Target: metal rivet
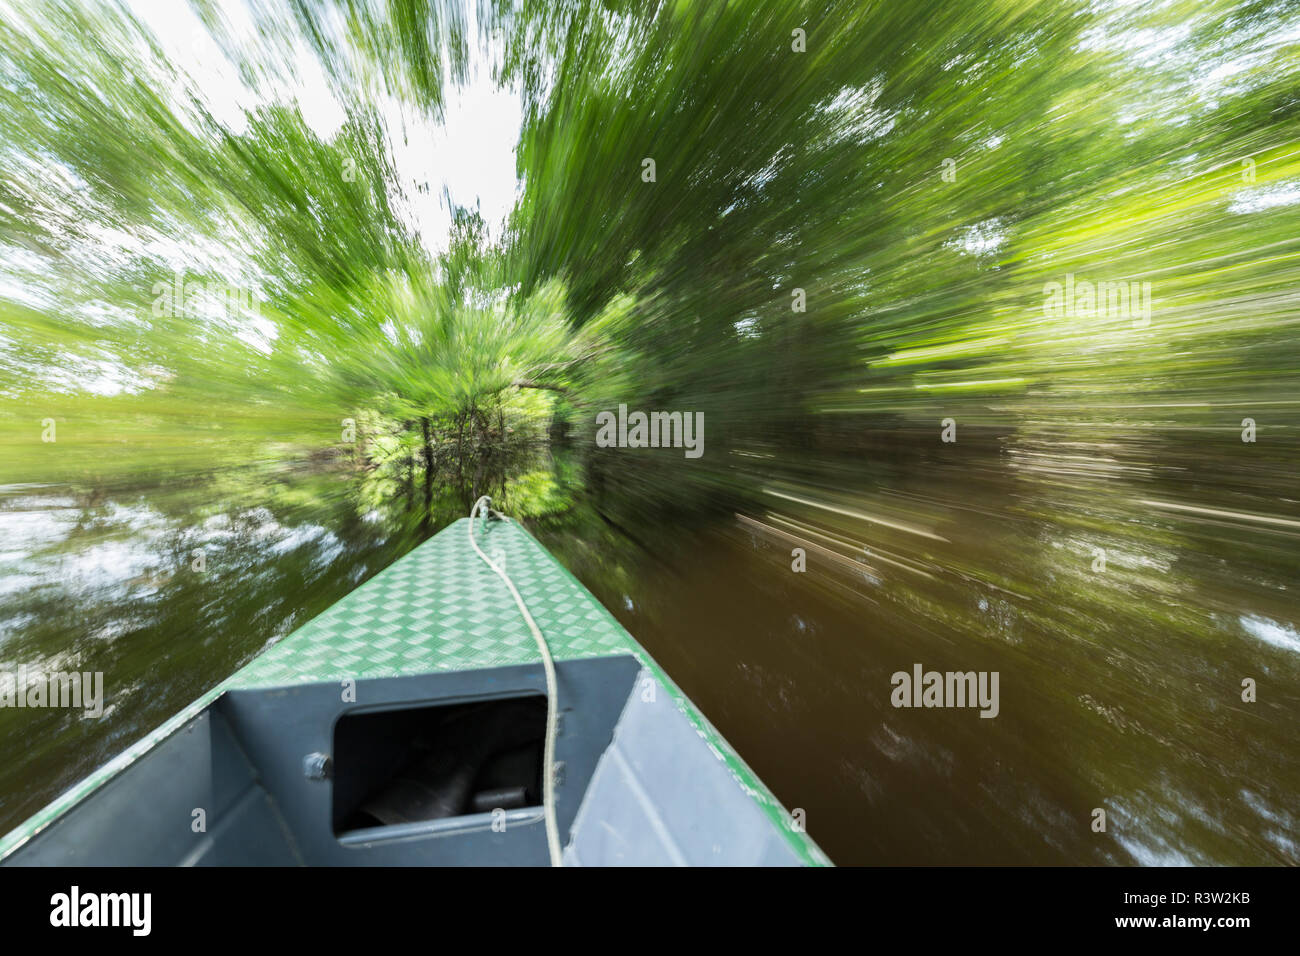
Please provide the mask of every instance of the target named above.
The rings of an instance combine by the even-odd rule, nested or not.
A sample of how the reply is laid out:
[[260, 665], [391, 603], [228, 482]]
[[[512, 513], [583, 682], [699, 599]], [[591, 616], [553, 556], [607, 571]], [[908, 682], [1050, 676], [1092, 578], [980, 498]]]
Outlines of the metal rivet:
[[332, 759], [327, 753], [315, 752], [303, 757], [303, 768], [306, 778], [312, 780], [321, 780], [328, 779], [332, 774]]

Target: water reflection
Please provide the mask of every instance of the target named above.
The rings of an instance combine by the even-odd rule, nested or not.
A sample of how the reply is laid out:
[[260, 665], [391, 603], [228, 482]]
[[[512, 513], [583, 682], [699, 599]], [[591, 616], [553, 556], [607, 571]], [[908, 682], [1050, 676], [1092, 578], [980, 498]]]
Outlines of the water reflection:
[[[1215, 575], [1240, 553], [1272, 554], [1277, 531], [1255, 526], [1216, 549], [1215, 527], [1184, 516], [1155, 515], [1132, 502], [1162, 492], [1149, 476], [1118, 495], [1110, 471], [1085, 470], [1064, 485], [1035, 444], [1011, 435], [992, 441], [980, 460], [890, 474], [892, 466], [826, 457], [818, 480], [804, 460], [797, 475], [768, 466], [717, 504], [671, 526], [658, 519], [658, 504], [617, 491], [644, 481], [643, 469], [609, 453], [529, 446], [500, 457], [515, 470], [480, 471], [477, 487], [495, 491], [638, 637], [787, 804], [807, 810], [811, 832], [840, 863], [1264, 863], [1297, 861], [1295, 794], [1300, 775], [1290, 733], [1300, 710], [1294, 691], [1300, 642], [1283, 608], [1294, 567], [1258, 560], [1247, 580]], [[311, 465], [287, 475], [244, 474], [246, 489], [193, 510], [194, 488], [138, 488], [88, 495], [56, 487], [7, 487], [0, 514], [5, 550], [0, 552], [2, 669], [103, 670], [109, 677], [109, 712], [100, 722], [59, 711], [0, 712], [0, 733], [12, 758], [0, 774], [0, 815], [14, 822], [460, 513], [467, 489], [446, 473], [435, 474], [442, 508], [422, 522], [421, 488], [371, 507], [405, 473]], [[1000, 672], [1002, 713], [992, 721], [965, 710], [896, 710], [889, 705], [890, 675], [918, 663], [927, 669]], [[1254, 709], [1240, 700], [1241, 678], [1252, 675], [1266, 688]], [[604, 494], [583, 490], [575, 476], [602, 469]], [[1088, 815], [1099, 805], [1108, 811], [1108, 832], [1091, 833]], [[794, 548], [806, 549], [806, 571], [792, 571]], [[1106, 548], [1105, 571], [1095, 571], [1095, 546]], [[1078, 483], [1110, 481], [1106, 495]]]

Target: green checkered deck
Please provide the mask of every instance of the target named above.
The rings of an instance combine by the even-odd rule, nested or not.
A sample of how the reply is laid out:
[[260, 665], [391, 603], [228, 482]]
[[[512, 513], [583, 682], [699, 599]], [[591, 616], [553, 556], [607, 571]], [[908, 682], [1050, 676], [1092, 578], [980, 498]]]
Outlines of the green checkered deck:
[[[453, 523], [278, 643], [0, 839], [0, 860], [57, 820], [59, 816], [198, 715], [224, 691], [345, 679], [367, 679], [540, 662], [540, 653], [505, 584], [476, 554], [468, 541], [468, 518]], [[475, 535], [481, 549], [506, 570], [546, 638], [554, 659], [561, 660], [633, 654], [663, 685], [704, 742], [729, 769], [746, 794], [760, 806], [806, 864], [825, 865], [830, 862], [811, 839], [790, 827], [791, 817], [732, 748], [603, 606], [515, 521], [477, 521]]]
[[[234, 675], [227, 686], [245, 688], [348, 678], [361, 679], [538, 662], [537, 646], [504, 583], [476, 554], [468, 541], [467, 519], [461, 519], [355, 590]], [[479, 520], [475, 533], [481, 550], [506, 570], [547, 639], [553, 658], [560, 660], [640, 652], [640, 648], [579, 583], [515, 522]]]

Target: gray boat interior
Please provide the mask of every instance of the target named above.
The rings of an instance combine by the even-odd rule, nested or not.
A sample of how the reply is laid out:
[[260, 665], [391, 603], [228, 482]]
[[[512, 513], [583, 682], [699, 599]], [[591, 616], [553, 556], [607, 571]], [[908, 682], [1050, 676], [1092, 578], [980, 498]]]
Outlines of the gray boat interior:
[[[4, 865], [104, 865], [129, 866], [547, 865], [548, 858], [540, 794], [546, 704], [544, 672], [539, 664], [359, 681], [348, 691], [336, 682], [225, 692], [191, 720], [12, 853]], [[799, 865], [795, 851], [674, 703], [666, 689], [631, 654], [557, 663], [560, 710], [556, 811], [566, 865]]]

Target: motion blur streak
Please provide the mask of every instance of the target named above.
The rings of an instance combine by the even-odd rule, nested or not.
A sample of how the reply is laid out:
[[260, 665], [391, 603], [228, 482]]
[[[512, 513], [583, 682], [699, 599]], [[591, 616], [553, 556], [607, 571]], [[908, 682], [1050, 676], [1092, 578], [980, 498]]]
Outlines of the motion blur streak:
[[[104, 671], [109, 707], [98, 722], [62, 710], [0, 710], [0, 830], [4, 830], [486, 494], [529, 526], [612, 608], [839, 863], [1300, 863], [1300, 547], [1300, 397], [1300, 2], [1278, 0], [796, 2], [337, 0], [74, 3], [0, 1], [0, 670]], [[889, 707], [890, 674], [913, 666], [1002, 674], [999, 717]], [[707, 452], [595, 446], [595, 413], [623, 405], [704, 415]], [[515, 181], [466, 187], [447, 172], [500, 165], [487, 143], [516, 136]], [[474, 125], [435, 162], [423, 147]]]

